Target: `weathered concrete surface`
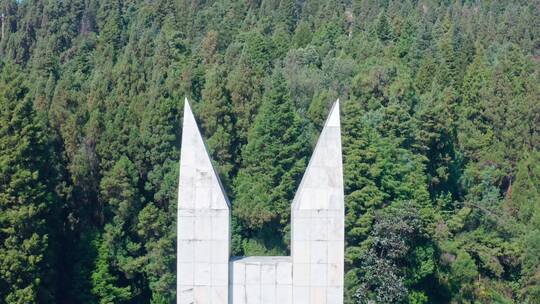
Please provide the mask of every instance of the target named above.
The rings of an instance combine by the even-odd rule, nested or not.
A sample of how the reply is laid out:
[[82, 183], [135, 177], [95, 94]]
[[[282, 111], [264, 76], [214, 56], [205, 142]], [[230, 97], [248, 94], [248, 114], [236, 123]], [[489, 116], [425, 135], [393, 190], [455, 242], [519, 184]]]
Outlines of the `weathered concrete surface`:
[[184, 115], [182, 135], [182, 145], [180, 165], [177, 238], [177, 303], [224, 304], [228, 303], [228, 282], [230, 247], [230, 212], [229, 203], [214, 169], [189, 104], [186, 98], [184, 109]]
[[230, 299], [229, 303], [240, 304], [292, 304], [292, 262], [290, 257], [266, 257], [243, 257], [233, 258], [230, 263], [230, 288], [229, 293]]
[[295, 304], [334, 304], [343, 303], [344, 247], [344, 201], [341, 144], [339, 109], [339, 99], [334, 105], [325, 124], [292, 205], [292, 230], [291, 245], [293, 264], [293, 300]]

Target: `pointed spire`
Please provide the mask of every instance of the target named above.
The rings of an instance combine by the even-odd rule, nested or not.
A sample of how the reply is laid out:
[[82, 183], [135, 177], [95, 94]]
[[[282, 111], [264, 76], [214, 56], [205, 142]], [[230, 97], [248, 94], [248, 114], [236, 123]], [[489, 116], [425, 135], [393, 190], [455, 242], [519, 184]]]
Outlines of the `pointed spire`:
[[330, 111], [329, 115], [325, 124], [325, 127], [340, 127], [340, 102], [338, 98], [332, 107]]
[[210, 158], [189, 103], [186, 97], [184, 107], [184, 111], [181, 152], [180, 169], [179, 208], [186, 209], [229, 209], [229, 203], [218, 176], [211, 162]]
[[340, 124], [340, 115], [339, 98], [333, 106], [326, 121], [300, 185], [293, 202], [293, 209], [315, 210], [318, 209], [343, 209], [343, 188], [341, 143]]

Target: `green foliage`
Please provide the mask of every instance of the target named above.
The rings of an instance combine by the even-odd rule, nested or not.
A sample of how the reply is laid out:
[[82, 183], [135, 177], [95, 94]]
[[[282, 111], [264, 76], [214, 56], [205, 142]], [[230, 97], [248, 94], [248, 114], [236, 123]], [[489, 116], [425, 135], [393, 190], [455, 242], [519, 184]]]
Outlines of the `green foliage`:
[[51, 249], [49, 232], [54, 223], [49, 220], [54, 209], [54, 197], [49, 186], [50, 179], [47, 167], [50, 160], [47, 147], [47, 136], [37, 118], [31, 100], [27, 97], [28, 89], [24, 84], [23, 76], [16, 66], [4, 66], [0, 78], [0, 248], [0, 303], [28, 303], [52, 300], [53, 290], [48, 289], [46, 281], [54, 275], [47, 269], [56, 262], [49, 254]]
[[308, 45], [311, 41], [312, 37], [312, 33], [309, 24], [305, 22], [301, 23], [300, 23], [296, 29], [293, 37], [293, 41], [296, 47], [301, 48], [302, 48]]
[[202, 124], [202, 128], [207, 139], [207, 143], [212, 155], [212, 159], [218, 162], [218, 167], [225, 183], [230, 184], [232, 170], [235, 166], [237, 151], [235, 150], [236, 146], [234, 142], [235, 131], [234, 126], [234, 121], [232, 115], [232, 106], [225, 85], [226, 75], [223, 70], [216, 65], [206, 75], [205, 87], [202, 92], [203, 101], [199, 110]]
[[449, 281], [450, 287], [455, 293], [460, 294], [460, 296], [464, 301], [465, 299], [472, 300], [473, 293], [474, 289], [473, 284], [475, 278], [478, 274], [475, 263], [471, 257], [467, 252], [463, 251], [459, 251], [452, 262], [450, 269], [450, 274]]
[[[243, 165], [238, 174], [235, 185], [235, 202], [233, 212], [243, 227], [246, 240], [242, 245], [244, 254], [251, 255], [255, 252], [259, 253], [285, 253], [287, 246], [285, 236], [290, 220], [290, 204], [292, 200], [294, 191], [298, 185], [307, 160], [307, 139], [302, 133], [302, 123], [293, 106], [292, 100], [288, 92], [283, 75], [278, 72], [272, 78], [263, 98], [263, 103], [254, 123], [253, 128], [248, 137], [248, 142], [243, 151]], [[276, 230], [281, 232], [282, 238], [275, 238]]]
[[367, 251], [359, 259], [359, 270], [358, 279], [361, 285], [355, 294], [360, 303], [367, 303], [374, 300], [379, 303], [393, 303], [406, 302], [408, 293], [410, 301], [421, 302], [429, 300], [429, 295], [433, 296], [433, 292], [428, 285], [436, 286], [436, 283], [431, 282], [436, 276], [435, 244], [431, 238], [429, 228], [431, 227], [433, 210], [427, 206], [409, 201], [405, 202], [399, 201], [375, 214], [373, 229], [364, 244]]
[[131, 297], [131, 291], [129, 287], [121, 287], [117, 286], [117, 278], [111, 271], [110, 263], [111, 265], [109, 250], [106, 243], [97, 241], [95, 246], [99, 246], [95, 269], [92, 275], [93, 286], [92, 291], [102, 304], [120, 303], [128, 301]]
[[375, 33], [378, 39], [379, 39], [384, 42], [388, 42], [393, 40], [395, 38], [394, 35], [392, 27], [385, 13], [381, 13], [378, 19], [375, 24]]
[[537, 47], [540, 43], [539, 9], [532, 1], [459, 1], [232, 1], [0, 1], [0, 13], [4, 13], [4, 36], [0, 41], [0, 303], [175, 303], [176, 205], [181, 116], [184, 96], [190, 98], [211, 154], [233, 205], [233, 254], [285, 254], [288, 250], [290, 205], [314, 142], [335, 98], [343, 101], [342, 133], [346, 203], [346, 303], [540, 303], [540, 168], [540, 78]]

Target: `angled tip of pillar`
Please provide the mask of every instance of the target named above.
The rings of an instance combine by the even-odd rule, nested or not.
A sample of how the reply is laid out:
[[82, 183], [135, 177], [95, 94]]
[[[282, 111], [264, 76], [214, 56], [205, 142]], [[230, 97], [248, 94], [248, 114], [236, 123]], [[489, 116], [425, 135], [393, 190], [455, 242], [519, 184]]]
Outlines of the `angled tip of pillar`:
[[194, 209], [229, 209], [229, 202], [217, 173], [212, 164], [208, 151], [196, 122], [195, 118], [190, 106], [189, 101], [185, 97], [182, 137], [181, 157], [180, 161], [179, 202], [179, 208]]
[[293, 209], [309, 209], [313, 210], [332, 209], [344, 209], [343, 198], [342, 156], [341, 149], [340, 118], [339, 98], [334, 104], [331, 109], [308, 165], [294, 199], [293, 204]]
[[188, 132], [192, 132], [199, 133], [200, 136], [200, 134], [189, 102], [186, 96], [185, 99], [184, 105], [183, 122], [183, 126], [182, 133], [183, 135]]
[[198, 128], [195, 120], [194, 115], [187, 97], [185, 97], [184, 108], [183, 118], [184, 124], [184, 129], [186, 126], [186, 122], [187, 120], [190, 124], [194, 124], [198, 132]]
[[185, 98], [184, 109], [184, 116], [186, 112], [186, 110], [189, 112], [191, 112], [191, 108], [188, 100], [186, 96]]
[[330, 111], [330, 113], [326, 122], [325, 127], [339, 127], [340, 125], [340, 102], [338, 98], [335, 103], [333, 105]]

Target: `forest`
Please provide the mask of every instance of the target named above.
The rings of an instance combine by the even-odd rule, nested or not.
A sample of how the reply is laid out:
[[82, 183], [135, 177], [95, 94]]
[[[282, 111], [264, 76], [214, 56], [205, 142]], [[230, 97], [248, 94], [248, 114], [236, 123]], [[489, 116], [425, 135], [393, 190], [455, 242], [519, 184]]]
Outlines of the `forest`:
[[338, 97], [342, 103], [341, 113], [346, 213], [345, 304], [356, 303], [540, 303], [540, 2], [536, 0], [145, 0], [0, 0], [0, 303], [176, 303], [176, 217], [183, 97], [189, 99], [232, 205], [233, 255], [287, 255], [290, 251], [290, 205], [330, 107]]

